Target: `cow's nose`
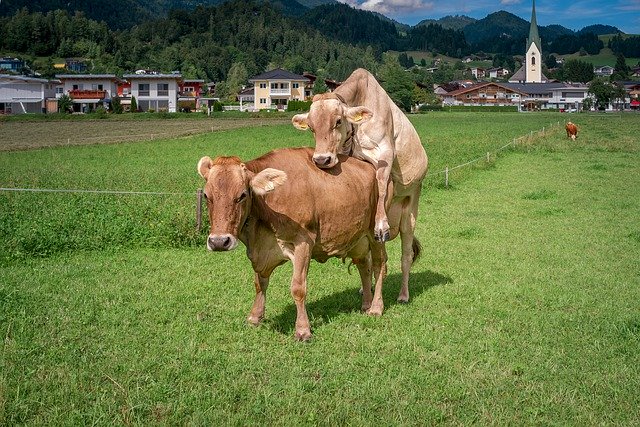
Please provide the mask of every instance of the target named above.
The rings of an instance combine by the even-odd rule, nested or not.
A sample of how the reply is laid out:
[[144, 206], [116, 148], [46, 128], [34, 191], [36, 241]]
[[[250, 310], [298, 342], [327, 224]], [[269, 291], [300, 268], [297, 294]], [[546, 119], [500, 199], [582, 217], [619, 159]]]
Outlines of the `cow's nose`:
[[319, 156], [314, 156], [313, 159], [314, 163], [319, 167], [327, 167], [331, 164], [332, 158], [331, 156], [317, 155]]
[[234, 248], [235, 239], [230, 235], [215, 235], [209, 237], [208, 242], [208, 246], [211, 250], [218, 251], [226, 251], [230, 250]]

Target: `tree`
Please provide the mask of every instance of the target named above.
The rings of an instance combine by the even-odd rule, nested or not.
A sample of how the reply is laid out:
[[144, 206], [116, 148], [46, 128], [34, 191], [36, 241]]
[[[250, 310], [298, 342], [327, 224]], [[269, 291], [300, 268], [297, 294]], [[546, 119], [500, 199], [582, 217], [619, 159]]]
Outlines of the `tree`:
[[116, 114], [122, 114], [123, 110], [120, 97], [116, 96], [114, 96], [111, 100], [111, 111]]
[[313, 94], [319, 94], [324, 93], [328, 91], [328, 88], [325, 81], [326, 75], [324, 70], [323, 69], [319, 69], [316, 74], [316, 80], [314, 81], [313, 90]]
[[623, 54], [620, 52], [617, 56], [615, 67], [615, 72], [611, 75], [610, 79], [613, 83], [613, 81], [624, 80], [628, 80], [630, 76], [631, 72], [630, 67], [626, 64], [626, 60]]
[[240, 62], [235, 62], [231, 67], [228, 73], [226, 81], [224, 86], [226, 91], [225, 96], [228, 101], [235, 101], [238, 95], [246, 83], [248, 79], [248, 73], [246, 68], [244, 64]]
[[415, 84], [410, 74], [401, 67], [396, 56], [391, 54], [383, 54], [383, 64], [380, 69], [379, 74], [381, 80], [381, 84], [391, 98], [398, 106], [406, 111], [411, 111], [413, 94], [413, 89]]
[[601, 78], [596, 78], [590, 83], [588, 92], [594, 95], [595, 99], [595, 105], [597, 109], [601, 110], [605, 110], [615, 95], [615, 87], [610, 83]]
[[138, 110], [137, 101], [134, 95], [133, 97], [132, 95], [131, 100], [130, 111], [133, 112], [137, 112]]
[[593, 103], [593, 98], [589, 97], [585, 97], [583, 101], [582, 106], [584, 111], [590, 111], [593, 106], [594, 102]]
[[566, 80], [576, 82], [583, 82], [585, 83], [593, 80], [594, 76], [593, 67], [590, 63], [583, 61], [572, 59], [571, 60], [567, 60], [563, 67], [563, 73], [562, 71], [563, 80]]
[[59, 111], [64, 113], [68, 113], [72, 111], [73, 100], [69, 95], [65, 94], [63, 94], [58, 100], [58, 109]]

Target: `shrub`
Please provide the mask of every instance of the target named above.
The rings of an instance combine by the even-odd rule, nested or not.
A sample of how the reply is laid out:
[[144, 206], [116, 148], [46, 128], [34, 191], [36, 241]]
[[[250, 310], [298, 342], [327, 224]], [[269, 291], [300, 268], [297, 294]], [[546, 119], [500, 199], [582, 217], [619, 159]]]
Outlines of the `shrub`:
[[307, 111], [310, 109], [311, 101], [306, 101], [292, 100], [288, 102], [287, 107], [287, 111]]
[[138, 110], [137, 101], [135, 97], [136, 96], [132, 96], [131, 101], [131, 107], [130, 105], [131, 112], [137, 112]]
[[213, 107], [213, 111], [223, 111], [223, 104], [218, 101], [214, 101]]

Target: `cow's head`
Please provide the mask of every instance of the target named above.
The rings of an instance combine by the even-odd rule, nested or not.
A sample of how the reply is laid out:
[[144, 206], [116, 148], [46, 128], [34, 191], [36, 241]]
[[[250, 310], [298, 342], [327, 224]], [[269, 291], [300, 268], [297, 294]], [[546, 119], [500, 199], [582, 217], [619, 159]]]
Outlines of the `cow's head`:
[[362, 124], [373, 117], [372, 111], [363, 106], [349, 107], [341, 97], [333, 93], [327, 93], [314, 96], [309, 113], [295, 115], [292, 119], [293, 126], [300, 130], [310, 130], [314, 134], [315, 146], [313, 161], [319, 168], [330, 168], [336, 165], [338, 161], [337, 154], [346, 154], [345, 144], [353, 131], [352, 126]]
[[282, 171], [269, 168], [256, 174], [248, 170], [238, 157], [219, 157], [214, 160], [207, 156], [199, 160], [197, 167], [198, 172], [206, 181], [204, 192], [206, 198], [210, 224], [210, 232], [207, 241], [207, 249], [214, 251], [228, 251], [237, 247], [240, 232], [248, 217], [254, 195], [262, 196], [272, 191], [286, 181], [286, 174]]

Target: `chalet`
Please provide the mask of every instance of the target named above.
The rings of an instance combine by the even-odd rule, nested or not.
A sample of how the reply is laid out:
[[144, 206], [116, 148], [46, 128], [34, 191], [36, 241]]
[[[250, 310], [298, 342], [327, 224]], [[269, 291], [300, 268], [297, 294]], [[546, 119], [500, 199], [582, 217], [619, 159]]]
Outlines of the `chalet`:
[[474, 67], [470, 68], [471, 73], [474, 78], [479, 80], [485, 77], [485, 72], [487, 71], [483, 68], [479, 67]]
[[614, 67], [609, 66], [605, 65], [605, 66], [594, 67], [594, 74], [601, 77], [610, 76], [614, 73], [615, 69]]
[[308, 77], [301, 76], [279, 68], [255, 76], [248, 80], [254, 85], [254, 92], [255, 106], [256, 110], [275, 108], [282, 110], [286, 109], [288, 102], [292, 100], [298, 100], [303, 101], [305, 98], [305, 86], [309, 81]]
[[172, 112], [176, 112], [178, 107], [178, 101], [179, 87], [183, 80], [181, 74], [177, 73], [166, 74], [156, 73], [150, 74], [127, 74], [122, 76], [131, 83], [131, 96], [136, 98], [138, 109], [142, 111]]
[[490, 78], [499, 79], [504, 77], [510, 74], [510, 70], [506, 68], [502, 67], [498, 67], [496, 68], [490, 68], [485, 72], [485, 76]]
[[504, 84], [492, 82], [486, 82], [477, 84], [467, 87], [463, 87], [447, 93], [443, 97], [443, 105], [496, 105], [501, 106], [518, 105], [521, 99], [527, 95], [525, 92], [507, 87]]
[[117, 85], [121, 80], [113, 74], [60, 74], [55, 77], [60, 80], [63, 86], [62, 93], [67, 95], [73, 99], [73, 110], [76, 112], [91, 112], [100, 106], [108, 109], [112, 97], [118, 94]]
[[4, 74], [0, 74], [0, 114], [10, 114], [41, 113], [46, 111], [46, 103], [47, 99], [55, 99], [55, 83], [46, 79], [28, 77]]
[[[305, 98], [310, 98], [314, 95], [313, 91], [313, 87], [317, 78], [317, 76], [308, 72], [303, 73], [303, 77], [305, 77], [310, 80], [305, 86]], [[324, 78], [324, 82], [330, 92], [334, 91], [342, 82], [337, 81], [332, 79]]]

